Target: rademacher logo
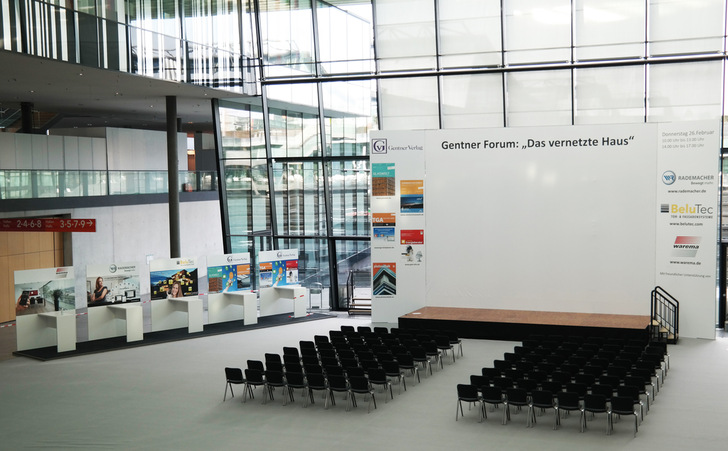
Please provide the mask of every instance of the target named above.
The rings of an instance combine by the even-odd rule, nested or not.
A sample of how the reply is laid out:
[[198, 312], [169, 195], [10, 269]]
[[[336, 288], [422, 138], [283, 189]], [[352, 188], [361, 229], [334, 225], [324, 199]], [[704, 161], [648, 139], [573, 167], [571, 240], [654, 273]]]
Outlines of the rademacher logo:
[[671, 185], [675, 182], [677, 178], [674, 172], [672, 171], [665, 171], [662, 175], [662, 180], [665, 185]]
[[111, 273], [115, 273], [117, 270], [117, 266], [115, 264], [111, 264], [109, 267], [109, 272]]
[[386, 154], [387, 152], [387, 139], [373, 139], [371, 145], [372, 148], [371, 153], [376, 154]]
[[677, 257], [683, 257], [694, 258], [699, 250], [699, 245], [701, 241], [701, 237], [693, 236], [676, 236], [673, 246], [672, 256]]

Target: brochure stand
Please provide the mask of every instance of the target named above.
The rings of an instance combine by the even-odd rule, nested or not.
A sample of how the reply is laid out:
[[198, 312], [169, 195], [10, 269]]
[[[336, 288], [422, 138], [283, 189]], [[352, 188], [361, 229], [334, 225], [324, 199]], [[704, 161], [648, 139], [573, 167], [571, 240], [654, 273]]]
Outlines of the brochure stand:
[[76, 319], [75, 310], [68, 311], [47, 312], [30, 315], [20, 316], [16, 317], [16, 325], [17, 343], [18, 351], [46, 347], [56, 345], [58, 352], [72, 351], [76, 349]]

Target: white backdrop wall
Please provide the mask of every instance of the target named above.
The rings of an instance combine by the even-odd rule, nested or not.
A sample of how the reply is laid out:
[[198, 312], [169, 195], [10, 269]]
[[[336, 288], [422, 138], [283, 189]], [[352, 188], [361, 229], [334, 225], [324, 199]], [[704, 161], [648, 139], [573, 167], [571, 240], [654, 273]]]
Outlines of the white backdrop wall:
[[[394, 163], [398, 184], [405, 172], [423, 168], [419, 175], [407, 173], [407, 177], [424, 179], [424, 273], [413, 284], [400, 277], [398, 265], [396, 294], [373, 298], [373, 321], [396, 322], [399, 315], [423, 306], [442, 306], [545, 311], [650, 315], [650, 293], [657, 283], [681, 297], [681, 336], [714, 338], [715, 316], [717, 205], [717, 182], [700, 194], [686, 193], [665, 196], [658, 188], [663, 186], [660, 154], [674, 153], [668, 165], [684, 175], [718, 174], [717, 123], [686, 123], [678, 127], [680, 133], [706, 133], [699, 148], [672, 148], [673, 143], [666, 143], [657, 136], [676, 127], [655, 124], [508, 128], [372, 133], [372, 163]], [[663, 213], [667, 202], [710, 205], [713, 212], [683, 228]], [[411, 219], [397, 210], [394, 249], [388, 249], [372, 239], [372, 259], [374, 266], [403, 253], [400, 234]], [[690, 257], [673, 257], [676, 236], [703, 236], [700, 252]], [[391, 210], [399, 203], [399, 191], [392, 197], [372, 197], [372, 215]], [[424, 143], [423, 151], [409, 150]], [[425, 286], [424, 296], [418, 293]]]

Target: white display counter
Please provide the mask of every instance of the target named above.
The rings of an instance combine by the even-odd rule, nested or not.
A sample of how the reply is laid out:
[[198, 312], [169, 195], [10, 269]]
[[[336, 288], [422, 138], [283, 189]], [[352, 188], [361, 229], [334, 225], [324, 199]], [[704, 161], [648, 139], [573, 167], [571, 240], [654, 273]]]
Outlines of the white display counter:
[[257, 306], [258, 301], [256, 294], [249, 291], [233, 291], [231, 292], [225, 292], [208, 294], [208, 322], [210, 324], [230, 321], [243, 320], [245, 325], [257, 324], [258, 309]]
[[143, 312], [141, 303], [124, 303], [122, 304], [115, 304], [97, 307], [92, 307], [88, 309], [88, 328], [89, 340], [94, 340], [122, 336], [126, 336], [126, 342], [138, 341], [143, 339]]
[[16, 317], [16, 334], [18, 351], [46, 347], [56, 345], [58, 352], [72, 351], [76, 349], [76, 317], [75, 310], [50, 312], [27, 315], [21, 315]]
[[152, 331], [157, 331], [182, 328], [187, 327], [189, 333], [200, 332], [203, 330], [203, 304], [201, 299], [195, 296], [180, 298], [170, 298], [150, 301], [151, 309]]
[[295, 318], [306, 316], [307, 298], [307, 289], [298, 285], [294, 286], [270, 287], [260, 289], [260, 317], [286, 313], [292, 313]]

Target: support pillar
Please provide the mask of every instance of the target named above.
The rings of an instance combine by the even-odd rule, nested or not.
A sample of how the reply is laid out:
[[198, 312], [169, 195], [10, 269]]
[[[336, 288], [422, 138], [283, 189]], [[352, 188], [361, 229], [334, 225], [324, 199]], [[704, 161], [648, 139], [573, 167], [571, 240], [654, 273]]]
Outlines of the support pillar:
[[178, 128], [176, 96], [166, 96], [166, 119], [168, 174], [169, 216], [170, 258], [177, 258], [181, 256], [180, 243], [180, 226], [179, 199], [180, 195], [179, 172], [179, 165], [177, 149], [178, 145], [177, 134]]

